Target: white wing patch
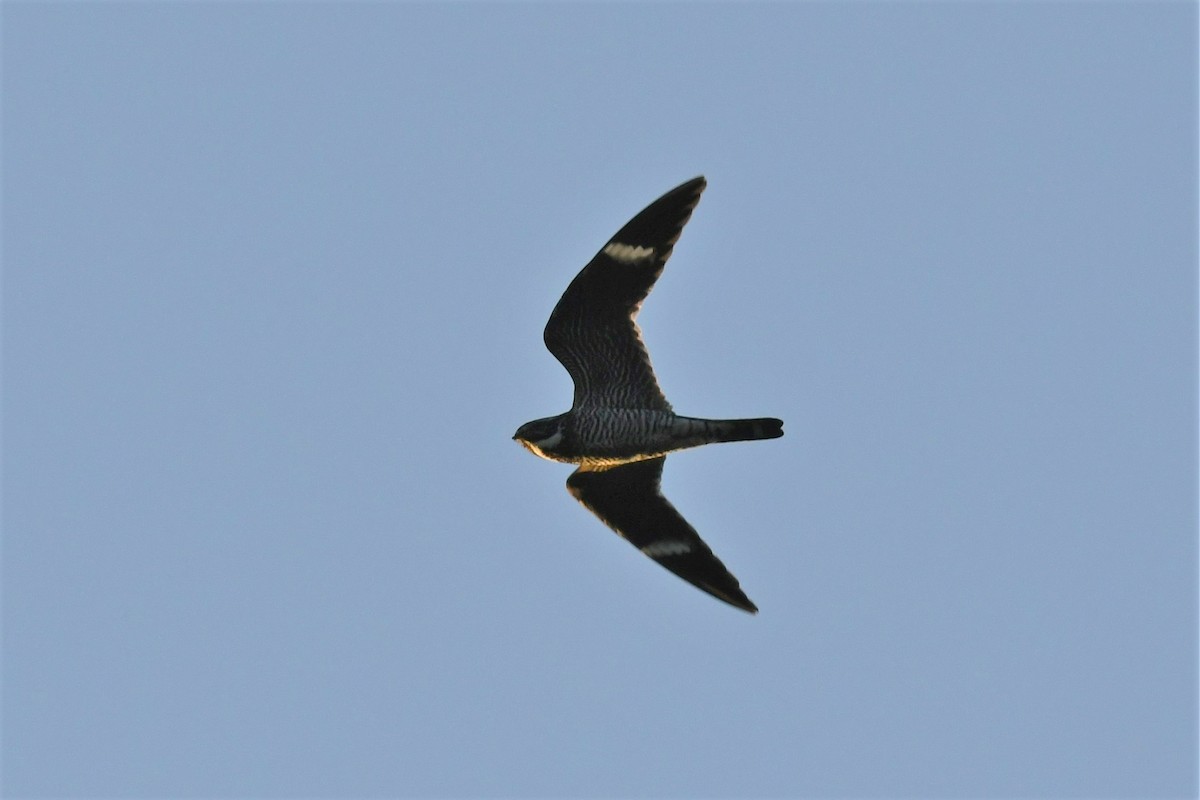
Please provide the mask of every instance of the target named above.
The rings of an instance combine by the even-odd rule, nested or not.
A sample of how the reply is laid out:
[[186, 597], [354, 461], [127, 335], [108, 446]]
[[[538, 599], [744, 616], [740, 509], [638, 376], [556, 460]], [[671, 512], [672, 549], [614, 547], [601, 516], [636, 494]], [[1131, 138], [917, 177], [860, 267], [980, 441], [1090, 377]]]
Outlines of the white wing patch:
[[612, 241], [603, 248], [603, 252], [615, 260], [625, 263], [634, 264], [653, 257], [655, 253], [654, 248], [629, 245]]
[[686, 542], [671, 540], [664, 540], [655, 542], [641, 548], [641, 552], [647, 556], [653, 558], [686, 554], [692, 550], [691, 545]]

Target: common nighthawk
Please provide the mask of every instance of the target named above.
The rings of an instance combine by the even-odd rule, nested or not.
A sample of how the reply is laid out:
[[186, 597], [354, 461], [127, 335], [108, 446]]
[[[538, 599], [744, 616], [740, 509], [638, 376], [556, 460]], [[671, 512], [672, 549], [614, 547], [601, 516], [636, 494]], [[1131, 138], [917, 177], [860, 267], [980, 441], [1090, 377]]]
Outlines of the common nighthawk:
[[543, 333], [546, 346], [571, 374], [575, 389], [571, 411], [523, 424], [512, 437], [539, 457], [580, 465], [567, 481], [567, 490], [603, 522], [655, 561], [699, 588], [736, 607], [752, 613], [757, 611], [736, 580], [659, 489], [666, 453], [710, 443], [777, 438], [783, 435], [781, 419], [707, 420], [676, 415], [657, 384], [635, 317], [661, 272], [707, 183], [701, 176], [680, 185], [653, 202], [619, 230], [572, 281], [554, 309]]

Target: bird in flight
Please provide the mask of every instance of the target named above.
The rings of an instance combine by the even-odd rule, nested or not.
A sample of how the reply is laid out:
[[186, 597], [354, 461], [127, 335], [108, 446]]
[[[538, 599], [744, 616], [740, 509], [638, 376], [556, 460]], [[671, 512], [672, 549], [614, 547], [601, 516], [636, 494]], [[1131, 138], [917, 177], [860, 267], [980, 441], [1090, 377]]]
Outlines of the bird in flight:
[[659, 387], [635, 319], [707, 185], [699, 176], [665, 193], [625, 224], [600, 250], [569, 285], [553, 311], [543, 333], [546, 346], [568, 371], [574, 383], [574, 401], [569, 412], [524, 423], [512, 438], [541, 458], [579, 465], [567, 480], [567, 490], [599, 519], [649, 557], [688, 582], [735, 607], [751, 613], [758, 611], [738, 582], [661, 492], [660, 484], [666, 453], [711, 443], [778, 438], [783, 435], [782, 420], [771, 418], [712, 420], [676, 415]]

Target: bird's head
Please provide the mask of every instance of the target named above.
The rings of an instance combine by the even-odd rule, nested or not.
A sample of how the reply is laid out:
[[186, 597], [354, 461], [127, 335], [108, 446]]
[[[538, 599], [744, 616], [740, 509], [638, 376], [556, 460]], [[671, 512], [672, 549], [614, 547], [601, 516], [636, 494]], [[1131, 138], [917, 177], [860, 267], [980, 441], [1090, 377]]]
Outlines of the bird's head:
[[543, 418], [526, 423], [518, 428], [513, 438], [536, 455], [549, 460], [560, 460], [555, 454], [563, 439], [563, 414], [553, 417]]

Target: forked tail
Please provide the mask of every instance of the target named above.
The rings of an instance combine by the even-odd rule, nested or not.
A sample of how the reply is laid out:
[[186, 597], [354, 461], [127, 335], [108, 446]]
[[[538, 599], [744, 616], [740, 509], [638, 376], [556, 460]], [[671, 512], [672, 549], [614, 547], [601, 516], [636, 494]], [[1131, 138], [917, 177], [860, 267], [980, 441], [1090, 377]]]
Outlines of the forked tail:
[[673, 418], [670, 431], [666, 440], [662, 442], [661, 450], [656, 444], [654, 452], [663, 453], [714, 443], [778, 438], [783, 435], [783, 421], [773, 418], [763, 418], [728, 420], [718, 420], [677, 416]]
[[717, 437], [714, 441], [723, 442], [728, 442], [777, 438], [783, 436], [783, 421], [775, 418], [755, 418], [753, 419], [725, 420], [715, 420], [709, 421], [710, 429]]

